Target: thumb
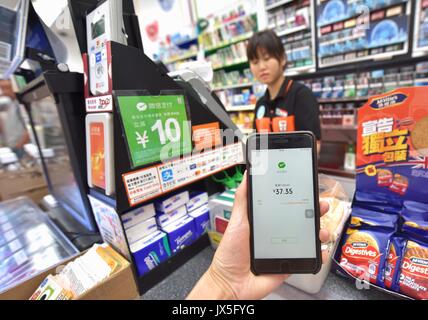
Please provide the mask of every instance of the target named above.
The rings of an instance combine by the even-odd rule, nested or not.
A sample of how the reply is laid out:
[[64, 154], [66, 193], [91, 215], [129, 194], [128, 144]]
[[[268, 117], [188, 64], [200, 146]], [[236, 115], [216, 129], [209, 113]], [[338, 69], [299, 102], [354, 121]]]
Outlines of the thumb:
[[230, 221], [231, 224], [240, 223], [244, 222], [245, 220], [248, 221], [247, 209], [247, 175], [245, 171], [244, 176], [244, 177], [242, 181], [235, 194], [235, 196], [232, 213]]

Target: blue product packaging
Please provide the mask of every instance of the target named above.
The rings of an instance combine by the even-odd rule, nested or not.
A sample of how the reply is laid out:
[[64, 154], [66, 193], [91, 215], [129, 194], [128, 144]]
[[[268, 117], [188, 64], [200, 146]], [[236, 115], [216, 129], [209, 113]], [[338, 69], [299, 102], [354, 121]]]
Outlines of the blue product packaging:
[[409, 236], [423, 241], [428, 244], [428, 204], [418, 202], [410, 201], [405, 201], [403, 207], [401, 215], [403, 221], [402, 228], [402, 232]]
[[186, 206], [182, 206], [174, 210], [169, 213], [157, 212], [156, 221], [157, 219], [157, 224], [162, 228], [166, 227], [166, 226], [175, 221], [187, 215], [187, 211]]
[[387, 195], [379, 193], [373, 192], [365, 192], [357, 190], [354, 197], [353, 206], [361, 207], [371, 209], [380, 212], [394, 214], [398, 214], [401, 210], [402, 206], [402, 202], [399, 198], [392, 195]]
[[155, 204], [151, 203], [150, 204], [140, 207], [122, 215], [122, 221], [124, 225], [125, 229], [131, 228], [132, 227], [138, 224], [143, 221], [147, 220], [152, 217], [154, 217], [156, 212], [155, 211], [154, 205]]
[[169, 243], [170, 247], [172, 253], [176, 253], [183, 248], [191, 244], [195, 239], [195, 234], [193, 218], [189, 216], [185, 216], [187, 217], [182, 218], [177, 221], [170, 224], [162, 229], [168, 236]]
[[364, 227], [377, 227], [389, 229], [396, 229], [398, 219], [398, 215], [390, 214], [379, 212], [365, 208], [354, 207], [352, 209], [351, 218], [349, 226], [353, 228]]
[[406, 244], [406, 239], [397, 235], [391, 237], [388, 251], [385, 269], [384, 283], [386, 288], [398, 292], [399, 290], [398, 281], [398, 277], [404, 251]]
[[171, 252], [169, 246], [167, 235], [161, 231], [157, 231], [157, 232], [144, 238], [130, 246], [131, 252], [133, 255], [136, 262], [138, 274], [141, 276], [153, 269], [161, 263], [166, 260], [171, 256]]
[[189, 213], [189, 214], [193, 219], [194, 217], [195, 233], [195, 237], [198, 238], [202, 235], [208, 230], [210, 226], [210, 222], [209, 209], [208, 204], [207, 204]]
[[366, 225], [356, 228], [349, 227], [344, 235], [342, 245], [338, 251], [341, 254], [339, 262], [340, 266], [355, 278], [366, 280], [383, 288], [387, 254], [390, 238], [396, 230], [379, 227], [371, 227]]
[[174, 210], [184, 205], [189, 202], [189, 194], [188, 190], [183, 192], [178, 193], [165, 197], [164, 197], [155, 201], [155, 205], [156, 211], [160, 211], [164, 213], [169, 213]]
[[190, 192], [189, 201], [186, 205], [188, 213], [202, 206], [207, 204], [209, 199], [208, 196], [208, 192], [194, 191]]

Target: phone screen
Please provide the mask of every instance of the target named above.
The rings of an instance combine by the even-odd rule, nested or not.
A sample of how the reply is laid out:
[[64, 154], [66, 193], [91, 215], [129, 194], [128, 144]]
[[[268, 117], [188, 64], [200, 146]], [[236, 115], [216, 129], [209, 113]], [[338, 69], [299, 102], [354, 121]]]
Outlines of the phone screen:
[[316, 220], [314, 198], [313, 161], [313, 150], [309, 148], [289, 148], [285, 149], [275, 149], [255, 150], [251, 151], [252, 164], [251, 168], [253, 211], [254, 259], [271, 259], [316, 258], [317, 253], [315, 234]]

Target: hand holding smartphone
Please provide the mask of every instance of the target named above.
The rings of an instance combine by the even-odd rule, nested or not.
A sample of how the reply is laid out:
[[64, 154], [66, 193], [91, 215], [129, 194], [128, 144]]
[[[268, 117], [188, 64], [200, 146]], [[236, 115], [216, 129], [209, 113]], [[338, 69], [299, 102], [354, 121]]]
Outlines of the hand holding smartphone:
[[310, 132], [292, 132], [286, 133], [252, 134], [247, 141], [248, 209], [250, 228], [251, 269], [254, 274], [296, 274], [317, 273], [322, 266], [321, 245], [319, 238], [320, 224], [320, 215], [318, 189], [317, 156], [315, 136]]

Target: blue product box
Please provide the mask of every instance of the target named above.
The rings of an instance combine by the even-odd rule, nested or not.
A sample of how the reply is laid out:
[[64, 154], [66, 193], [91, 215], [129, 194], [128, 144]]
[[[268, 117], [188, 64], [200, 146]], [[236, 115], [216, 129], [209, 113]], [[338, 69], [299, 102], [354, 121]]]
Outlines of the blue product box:
[[168, 235], [169, 245], [172, 253], [176, 253], [183, 248], [191, 244], [195, 239], [195, 234], [193, 218], [188, 216], [182, 218], [177, 221], [170, 224], [162, 230]]
[[157, 211], [160, 211], [164, 213], [169, 213], [174, 210], [184, 205], [189, 202], [189, 194], [188, 190], [183, 192], [171, 195], [155, 201], [155, 207]]
[[157, 219], [157, 224], [162, 228], [163, 228], [175, 221], [187, 215], [187, 211], [186, 206], [182, 206], [177, 209], [176, 209], [169, 213], [157, 212], [156, 221]]
[[198, 238], [206, 232], [210, 227], [210, 222], [209, 209], [208, 204], [206, 204], [191, 212], [189, 214], [190, 217], [194, 218], [195, 232], [195, 236], [196, 240]]
[[131, 228], [132, 227], [138, 224], [143, 221], [147, 220], [155, 216], [156, 212], [155, 211], [154, 205], [155, 204], [151, 203], [150, 204], [140, 207], [122, 215], [122, 221], [125, 229]]
[[168, 241], [167, 235], [161, 231], [157, 231], [157, 232], [144, 238], [130, 246], [131, 252], [132, 253], [136, 263], [139, 276], [141, 276], [153, 269], [168, 258], [171, 254]]
[[190, 197], [189, 201], [186, 205], [188, 213], [208, 203], [209, 198], [207, 192], [193, 191], [195, 192], [190, 192]]

